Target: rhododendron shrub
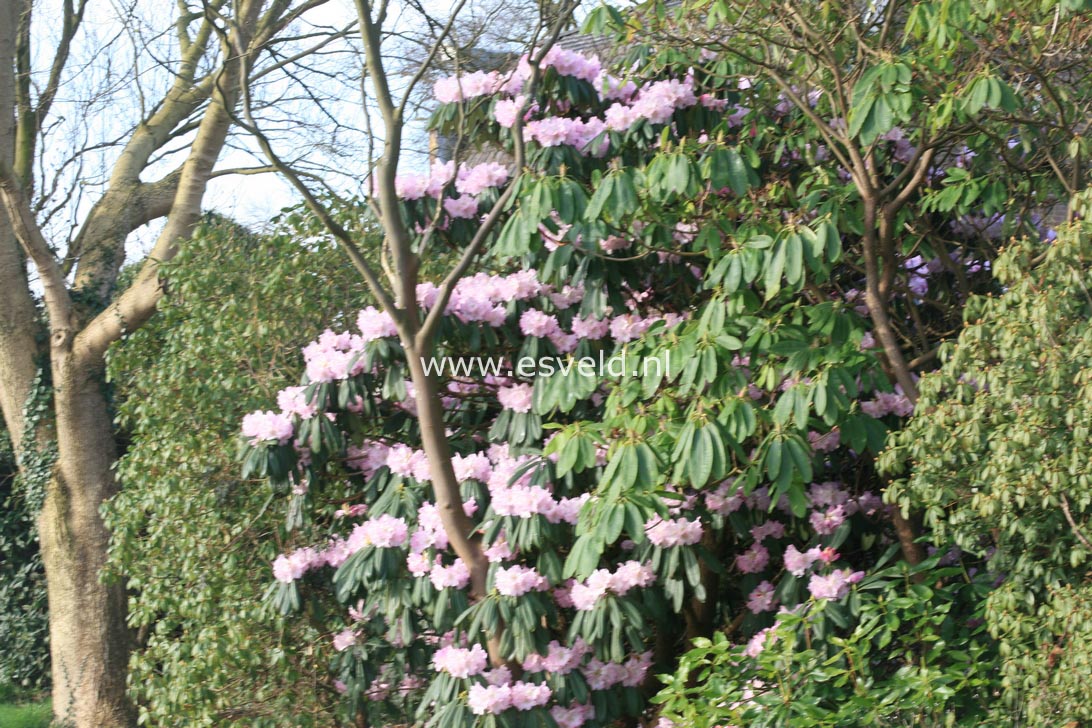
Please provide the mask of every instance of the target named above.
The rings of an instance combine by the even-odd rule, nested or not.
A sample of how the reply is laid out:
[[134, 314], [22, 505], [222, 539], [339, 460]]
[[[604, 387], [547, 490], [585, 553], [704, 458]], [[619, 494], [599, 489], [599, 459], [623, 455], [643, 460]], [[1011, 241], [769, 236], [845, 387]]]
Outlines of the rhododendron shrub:
[[[762, 658], [769, 637], [791, 647], [817, 639], [816, 660], [859, 626], [867, 569], [899, 552], [910, 563], [922, 560], [911, 523], [884, 503], [871, 459], [914, 406], [918, 387], [908, 354], [923, 355], [972, 290], [991, 288], [988, 246], [974, 234], [925, 233], [909, 250], [887, 250], [880, 282], [874, 252], [893, 241], [878, 236], [861, 189], [891, 186], [886, 222], [935, 230], [942, 205], [932, 193], [955, 182], [976, 157], [946, 136], [952, 167], [932, 163], [941, 143], [882, 121], [853, 126], [852, 138], [870, 146], [868, 162], [857, 165], [827, 130], [847, 128], [838, 96], [782, 86], [723, 49], [637, 47], [613, 72], [600, 60], [557, 47], [507, 68], [437, 81], [435, 130], [466, 133], [512, 153], [518, 168], [453, 160], [398, 174], [381, 204], [393, 205], [418, 257], [450, 247], [475, 264], [440, 282], [401, 277], [399, 296], [332, 329], [304, 351], [304, 380], [244, 423], [245, 467], [289, 493], [289, 525], [311, 520], [330, 526], [327, 543], [292, 543], [273, 566], [272, 601], [287, 611], [331, 590], [345, 610], [328, 618], [335, 675], [350, 714], [411, 714], [427, 725], [607, 725], [645, 712], [653, 667], [670, 673], [687, 642], [728, 624], [748, 659]], [[921, 319], [926, 304], [932, 325], [903, 348], [898, 335]], [[351, 503], [328, 502], [329, 483], [356, 490]], [[905, 651], [888, 655], [896, 671], [916, 657]], [[449, 501], [449, 471], [461, 502]], [[1003, 192], [987, 193], [989, 215]], [[894, 68], [887, 89], [906, 75]], [[624, 365], [581, 367], [581, 360]], [[485, 371], [482, 357], [503, 365]]]
[[[412, 709], [433, 725], [552, 720], [560, 725], [601, 725], [643, 712], [652, 663], [670, 667], [676, 647], [727, 615], [740, 614], [747, 631], [769, 624], [777, 610], [819, 600], [836, 614], [868, 561], [839, 551], [851, 533], [882, 539], [887, 515], [876, 493], [839, 480], [858, 469], [858, 455], [882, 442], [887, 409], [858, 412], [856, 397], [891, 393], [874, 353], [860, 345], [866, 326], [848, 302], [788, 303], [808, 272], [825, 281], [841, 253], [840, 237], [829, 212], [774, 243], [781, 219], [743, 195], [761, 180], [759, 153], [739, 141], [712, 141], [680, 132], [723, 124], [716, 83], [704, 93], [697, 73], [619, 85], [597, 71], [595, 60], [546, 58], [546, 85], [525, 126], [534, 174], [511, 180], [497, 168], [434, 164], [427, 174], [399, 176], [402, 211], [413, 230], [446, 213], [433, 235], [453, 243], [472, 234], [473, 226], [446, 203], [475, 192], [487, 206], [507, 183], [521, 186], [479, 272], [459, 280], [445, 304], [434, 360], [448, 363], [438, 390], [464, 509], [489, 562], [487, 592], [473, 595], [470, 568], [452, 549], [429, 484], [434, 472], [419, 442], [414, 391], [392, 314], [367, 308], [347, 330], [330, 330], [304, 350], [304, 382], [278, 395], [279, 410], [258, 411], [243, 422], [247, 469], [290, 493], [289, 522], [329, 521], [330, 540], [296, 546], [273, 562], [271, 598], [282, 610], [297, 608], [325, 584], [347, 608], [329, 623], [335, 674], [351, 712]], [[747, 225], [748, 269], [795, 249], [802, 265], [725, 290], [723, 204], [742, 205], [762, 217]], [[536, 120], [582, 130], [620, 106], [633, 118], [590, 139], [537, 140]], [[354, 503], [327, 503], [325, 482], [357, 483]], [[499, 373], [449, 366], [485, 355], [505, 363]], [[627, 365], [612, 373], [570, 365], [585, 357], [597, 362], [621, 358]], [[557, 365], [538, 377], [509, 371], [526, 358]], [[424, 311], [439, 305], [437, 286], [424, 280], [415, 290]], [[510, 78], [508, 91], [493, 89], [495, 106], [522, 89]], [[606, 149], [632, 157], [632, 166], [622, 168]], [[503, 118], [483, 121], [504, 135]], [[610, 423], [636, 415], [620, 432]], [[815, 415], [812, 400], [828, 399]]]

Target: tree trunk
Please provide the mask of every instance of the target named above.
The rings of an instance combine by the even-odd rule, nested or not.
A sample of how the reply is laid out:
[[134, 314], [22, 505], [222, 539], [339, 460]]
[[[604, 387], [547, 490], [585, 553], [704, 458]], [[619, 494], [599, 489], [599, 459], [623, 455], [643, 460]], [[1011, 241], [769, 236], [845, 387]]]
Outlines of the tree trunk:
[[135, 725], [134, 713], [126, 693], [127, 661], [133, 638], [126, 624], [126, 596], [123, 583], [103, 584], [101, 578], [109, 543], [109, 534], [100, 515], [100, 505], [117, 491], [111, 467], [117, 455], [101, 370], [76, 366], [71, 357], [55, 349], [53, 366], [58, 458], [39, 521], [41, 550], [47, 578], [50, 623], [54, 716], [61, 724], [85, 728], [111, 728]]

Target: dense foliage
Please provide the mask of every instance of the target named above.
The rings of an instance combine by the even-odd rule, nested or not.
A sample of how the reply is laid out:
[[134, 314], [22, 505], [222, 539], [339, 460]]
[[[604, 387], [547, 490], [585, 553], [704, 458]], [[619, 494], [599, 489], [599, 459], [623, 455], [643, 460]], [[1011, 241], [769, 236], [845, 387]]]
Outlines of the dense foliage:
[[882, 462], [907, 477], [892, 488], [893, 497], [923, 511], [938, 543], [950, 542], [959, 550], [984, 557], [998, 584], [984, 603], [985, 622], [1005, 658], [998, 664], [1006, 697], [1005, 712], [1026, 711], [1033, 724], [1082, 723], [1092, 718], [1092, 701], [1087, 684], [1092, 655], [1088, 650], [1092, 592], [1088, 583], [1092, 495], [1087, 454], [1092, 357], [1092, 301], [1087, 290], [1092, 251], [1089, 225], [1066, 229], [1049, 249], [1026, 240], [1015, 243], [996, 262], [996, 276], [1006, 290], [1001, 296], [972, 299], [966, 310], [967, 325], [940, 370], [923, 378], [920, 412], [896, 438]]
[[48, 392], [41, 385], [40, 373], [25, 408], [28, 431], [37, 445], [24, 453], [22, 467], [18, 468], [8, 433], [0, 427], [0, 687], [9, 686], [18, 692], [39, 690], [48, 687], [50, 679], [48, 610], [44, 569], [39, 549], [38, 522], [46, 487], [56, 456], [56, 448], [48, 438], [48, 431], [39, 427], [47, 410]]
[[239, 417], [290, 381], [295, 372], [294, 351], [316, 333], [317, 324], [363, 303], [359, 285], [341, 264], [338, 252], [313, 236], [313, 225], [305, 215], [289, 211], [265, 233], [252, 233], [223, 219], [209, 218], [167, 268], [171, 288], [155, 319], [111, 350], [110, 369], [118, 403], [118, 422], [128, 446], [117, 468], [123, 491], [108, 505], [107, 516], [114, 536], [112, 567], [127, 576], [130, 593], [129, 618], [140, 643], [131, 660], [130, 683], [145, 725], [229, 726], [336, 725], [331, 711], [337, 692], [322, 689], [326, 665], [310, 651], [295, 647], [319, 639], [319, 632], [306, 623], [287, 624], [261, 607], [264, 584], [255, 577], [277, 552], [276, 526], [283, 518], [268, 496], [238, 477], [234, 439]]
[[[496, 144], [526, 161], [522, 169], [454, 161], [397, 179], [397, 209], [419, 257], [467, 246], [497, 198], [502, 221], [486, 238], [478, 272], [461, 279], [448, 299], [429, 281], [414, 278], [416, 301], [362, 310], [351, 327], [340, 321], [304, 349], [304, 378], [243, 420], [244, 468], [289, 496], [289, 548], [274, 561], [270, 601], [286, 612], [338, 600], [344, 611], [324, 614], [332, 683], [345, 694], [345, 719], [418, 721], [428, 726], [605, 726], [643, 716], [656, 669], [671, 676], [660, 700], [664, 724], [855, 725], [866, 715], [879, 724], [989, 724], [1000, 686], [992, 674], [1013, 648], [982, 625], [1003, 588], [981, 601], [1003, 575], [982, 549], [922, 560], [910, 512], [884, 507], [874, 457], [915, 408], [919, 372], [934, 361], [941, 341], [959, 331], [968, 299], [1000, 290], [989, 271], [1003, 238], [1020, 233], [1041, 247], [1056, 235], [1043, 216], [1083, 182], [1084, 141], [1072, 125], [1090, 97], [1076, 60], [1061, 73], [1053, 60], [1080, 49], [1087, 30], [1080, 5], [924, 3], [863, 17], [855, 5], [716, 2], [652, 5], [631, 16], [604, 7], [588, 23], [629, 50], [611, 74], [598, 59], [555, 47], [542, 60], [541, 84], [529, 64], [438, 81], [435, 128]], [[423, 365], [411, 357], [418, 314], [441, 322]], [[443, 484], [453, 473], [463, 502], [447, 503]], [[1030, 717], [1062, 715], [1055, 707], [1027, 709]], [[489, 563], [477, 582], [478, 556]]]
[[10, 440], [0, 427], [0, 685], [13, 685], [27, 690], [47, 686], [49, 677], [48, 620], [43, 568], [38, 550], [36, 516], [40, 506], [41, 488], [27, 487], [28, 481], [17, 474]]

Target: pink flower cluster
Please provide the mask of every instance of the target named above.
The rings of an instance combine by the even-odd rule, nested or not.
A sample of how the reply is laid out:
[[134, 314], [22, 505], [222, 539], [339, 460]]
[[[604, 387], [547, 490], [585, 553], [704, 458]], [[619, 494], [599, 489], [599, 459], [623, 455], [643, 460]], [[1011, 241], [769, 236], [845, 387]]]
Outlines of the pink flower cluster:
[[790, 544], [785, 550], [783, 558], [785, 569], [794, 576], [799, 578], [803, 576], [813, 563], [822, 559], [823, 551], [818, 547], [814, 547], [804, 552], [800, 552], [795, 545]]
[[476, 217], [478, 208], [478, 200], [474, 197], [468, 195], [464, 195], [458, 198], [448, 198], [444, 200], [443, 205], [445, 211], [454, 219], [471, 219]]
[[388, 447], [385, 462], [392, 474], [412, 478], [421, 482], [428, 482], [430, 478], [430, 465], [426, 455], [423, 451], [414, 449], [401, 443]]
[[809, 581], [808, 588], [813, 598], [825, 600], [837, 600], [846, 596], [849, 592], [850, 586], [860, 581], [865, 576], [863, 571], [854, 572], [847, 568], [832, 571], [828, 575], [813, 574]]
[[572, 648], [566, 647], [555, 640], [550, 642], [546, 656], [531, 652], [524, 660], [522, 666], [525, 672], [529, 673], [546, 672], [552, 675], [566, 675], [581, 664], [582, 658], [592, 650], [582, 639], [577, 638]]
[[767, 549], [759, 543], [755, 543], [746, 551], [742, 554], [736, 556], [735, 561], [736, 567], [743, 573], [757, 573], [763, 570], [769, 562], [769, 553]]
[[646, 588], [655, 582], [656, 576], [650, 564], [642, 564], [636, 561], [629, 561], [622, 564], [612, 573], [606, 569], [597, 569], [583, 582], [571, 581], [566, 593], [557, 594], [559, 604], [570, 604], [579, 611], [588, 611], [594, 608], [600, 599], [609, 592], [622, 597], [634, 587]]
[[544, 147], [554, 147], [562, 145], [572, 146], [578, 151], [602, 157], [608, 151], [609, 145], [606, 139], [593, 146], [588, 146], [607, 129], [607, 123], [595, 116], [586, 120], [555, 116], [551, 116], [538, 120], [527, 122], [524, 128], [524, 139], [530, 141], [534, 141]]
[[456, 558], [453, 564], [449, 566], [444, 566], [438, 561], [433, 564], [429, 573], [429, 578], [435, 588], [440, 589], [449, 588], [464, 589], [470, 581], [470, 570], [462, 559]]
[[406, 543], [408, 536], [408, 528], [404, 519], [395, 517], [388, 514], [382, 514], [376, 518], [367, 520], [355, 526], [347, 541], [350, 554], [372, 545], [376, 548], [395, 548], [400, 547]]
[[813, 529], [820, 535], [830, 535], [842, 525], [846, 518], [846, 509], [841, 505], [836, 505], [831, 507], [825, 511], [815, 511], [810, 514], [809, 518], [809, 522]]
[[346, 332], [337, 335], [328, 329], [316, 341], [303, 348], [307, 377], [312, 382], [331, 382], [357, 375], [364, 371], [363, 359], [360, 355], [368, 342], [364, 337]]
[[595, 717], [595, 710], [593, 705], [572, 703], [569, 707], [555, 706], [550, 710], [550, 715], [558, 725], [559, 728], [580, 728]]
[[645, 529], [648, 539], [656, 546], [664, 548], [697, 544], [701, 539], [703, 530], [700, 521], [682, 518], [663, 520], [657, 516], [646, 522]]
[[333, 637], [333, 645], [335, 649], [340, 652], [356, 644], [357, 634], [353, 629], [347, 628]]
[[436, 99], [442, 103], [451, 103], [475, 98], [496, 93], [501, 90], [504, 82], [499, 73], [495, 71], [486, 73], [480, 71], [456, 76], [445, 77], [436, 81], [433, 88]]
[[446, 549], [448, 545], [448, 540], [446, 532], [443, 528], [438, 509], [434, 503], [425, 502], [418, 509], [417, 529], [410, 538], [410, 548], [411, 554], [418, 554], [429, 548], [434, 548], [440, 550]]
[[372, 341], [379, 338], [395, 336], [397, 332], [395, 324], [387, 312], [378, 310], [373, 306], [369, 306], [359, 312], [357, 319], [357, 325], [365, 341]]
[[626, 687], [637, 687], [643, 682], [652, 661], [652, 652], [647, 652], [640, 655], [635, 655], [629, 658], [625, 663], [603, 662], [593, 658], [581, 669], [590, 688], [594, 690], [606, 690], [620, 684]]
[[437, 670], [445, 672], [456, 678], [465, 678], [481, 674], [485, 669], [488, 663], [488, 655], [480, 645], [476, 644], [469, 649], [461, 648], [449, 645], [442, 647], [433, 654], [432, 663]]
[[474, 715], [499, 714], [510, 708], [520, 711], [527, 711], [547, 704], [552, 694], [548, 685], [517, 681], [506, 684], [486, 685], [476, 684], [471, 686], [468, 695], [468, 704]]
[[306, 395], [306, 387], [300, 386], [286, 388], [277, 394], [277, 402], [282, 414], [298, 416], [302, 420], [311, 419], [317, 412], [317, 406], [309, 401]]
[[311, 547], [303, 547], [289, 554], [281, 554], [273, 561], [273, 571], [275, 579], [283, 583], [290, 584], [298, 580], [309, 570], [320, 567], [326, 564], [326, 560], [324, 554]]
[[519, 565], [514, 565], [510, 567], [497, 569], [494, 578], [494, 585], [502, 596], [519, 597], [531, 591], [546, 591], [550, 586], [547, 579], [533, 568]]
[[250, 438], [250, 444], [255, 445], [264, 442], [276, 442], [282, 445], [288, 442], [294, 434], [294, 429], [290, 417], [286, 414], [269, 411], [257, 411], [244, 416], [242, 423], [242, 433], [244, 437]]
[[348, 445], [346, 452], [346, 463], [348, 467], [360, 471], [368, 478], [374, 475], [379, 469], [387, 464], [387, 458], [390, 448], [382, 442], [366, 440], [360, 446]]
[[605, 117], [607, 128], [616, 131], [625, 131], [641, 120], [646, 120], [654, 124], [667, 123], [677, 109], [687, 108], [696, 104], [698, 100], [694, 93], [693, 80], [690, 76], [683, 80], [672, 79], [650, 83], [641, 88], [633, 102], [629, 104], [616, 103], [606, 110]]
[[909, 417], [913, 412], [914, 406], [905, 395], [897, 392], [877, 392], [873, 400], [860, 402], [862, 412], [874, 418], [879, 418], [891, 414], [901, 417]]
[[525, 413], [530, 412], [533, 406], [533, 386], [530, 384], [515, 384], [510, 386], [500, 387], [497, 391], [497, 398], [502, 407], [516, 413]]
[[509, 174], [508, 169], [502, 164], [491, 162], [487, 162], [468, 168], [461, 168], [456, 176], [455, 188], [462, 195], [479, 195], [487, 189], [498, 187], [502, 185], [508, 180]]
[[757, 614], [773, 610], [776, 604], [775, 590], [772, 584], [764, 579], [750, 594], [747, 601], [747, 607], [752, 613]]

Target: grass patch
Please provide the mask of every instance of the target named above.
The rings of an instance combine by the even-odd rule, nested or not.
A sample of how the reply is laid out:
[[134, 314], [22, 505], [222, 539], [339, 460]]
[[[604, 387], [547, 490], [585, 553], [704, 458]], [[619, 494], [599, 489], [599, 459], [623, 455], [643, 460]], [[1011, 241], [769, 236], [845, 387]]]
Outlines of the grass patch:
[[51, 708], [49, 702], [41, 703], [19, 704], [6, 703], [0, 704], [0, 725], [4, 728], [48, 728], [51, 720]]

